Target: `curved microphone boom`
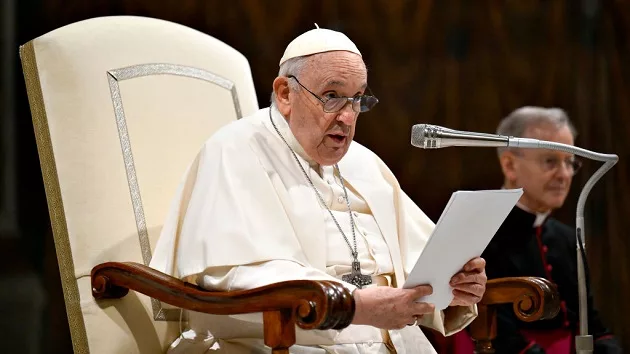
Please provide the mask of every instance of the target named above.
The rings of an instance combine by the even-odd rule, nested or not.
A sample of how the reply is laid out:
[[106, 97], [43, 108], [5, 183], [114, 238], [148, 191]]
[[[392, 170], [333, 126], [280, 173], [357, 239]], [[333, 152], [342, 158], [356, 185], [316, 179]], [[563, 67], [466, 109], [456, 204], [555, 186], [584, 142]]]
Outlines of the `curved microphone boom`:
[[576, 353], [585, 354], [593, 352], [593, 339], [588, 333], [587, 300], [586, 282], [584, 264], [586, 241], [584, 229], [584, 210], [587, 197], [596, 182], [618, 162], [618, 156], [614, 154], [603, 154], [594, 152], [575, 146], [541, 140], [464, 131], [460, 131], [429, 124], [417, 124], [412, 127], [411, 142], [413, 146], [425, 149], [434, 149], [455, 146], [478, 147], [503, 147], [545, 149], [562, 151], [605, 163], [591, 176], [583, 188], [578, 199], [576, 214], [576, 235], [579, 301], [580, 335], [576, 336]]

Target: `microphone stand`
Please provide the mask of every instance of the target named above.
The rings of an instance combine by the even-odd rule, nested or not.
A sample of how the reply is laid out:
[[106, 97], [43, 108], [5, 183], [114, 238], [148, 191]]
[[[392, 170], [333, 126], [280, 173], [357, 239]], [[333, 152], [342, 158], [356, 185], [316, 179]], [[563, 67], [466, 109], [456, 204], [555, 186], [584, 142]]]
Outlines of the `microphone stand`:
[[579, 299], [579, 311], [580, 327], [579, 334], [575, 337], [576, 350], [578, 354], [588, 354], [593, 352], [593, 338], [588, 333], [588, 308], [585, 266], [586, 256], [585, 250], [586, 244], [584, 221], [584, 211], [586, 200], [595, 183], [618, 162], [618, 155], [596, 153], [585, 149], [570, 145], [534, 139], [510, 137], [483, 133], [459, 131], [437, 126], [425, 124], [413, 125], [411, 142], [413, 146], [428, 149], [433, 149], [452, 146], [490, 147], [504, 147], [523, 148], [546, 149], [562, 151], [594, 160], [605, 162], [589, 179], [581, 191], [578, 201], [576, 213], [576, 236], [577, 268]]
[[578, 354], [587, 354], [592, 353], [594, 348], [592, 335], [588, 335], [588, 311], [586, 277], [584, 263], [586, 256], [585, 250], [586, 246], [586, 240], [584, 222], [584, 212], [586, 200], [595, 183], [609, 170], [615, 165], [618, 160], [618, 156], [613, 154], [606, 154], [596, 153], [588, 150], [573, 146], [559, 143], [543, 141], [534, 139], [518, 138], [508, 137], [508, 147], [548, 149], [563, 151], [594, 160], [605, 162], [589, 179], [583, 188], [579, 196], [576, 213], [577, 272], [578, 278], [579, 304], [579, 318], [580, 324], [579, 335], [576, 335], [575, 340], [576, 350]]

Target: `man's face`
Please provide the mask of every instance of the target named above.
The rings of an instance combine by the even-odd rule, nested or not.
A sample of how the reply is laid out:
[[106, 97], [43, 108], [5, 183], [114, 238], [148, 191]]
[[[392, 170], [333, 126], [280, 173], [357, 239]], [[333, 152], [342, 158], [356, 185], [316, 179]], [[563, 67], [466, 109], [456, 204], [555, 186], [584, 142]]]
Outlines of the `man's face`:
[[[505, 151], [500, 158], [502, 168], [506, 178], [506, 187], [511, 188], [523, 187], [524, 192], [520, 202], [530, 209], [539, 212], [545, 212], [562, 207], [571, 186], [571, 181], [574, 173], [570, 163], [575, 157], [571, 154], [557, 151], [537, 149], [519, 149], [515, 151]], [[575, 143], [568, 125], [559, 128], [548, 125], [537, 125], [526, 130], [524, 137], [550, 141], [571, 145]]]
[[[279, 110], [286, 118], [292, 132], [304, 150], [313, 160], [321, 165], [333, 165], [340, 161], [347, 151], [354, 136], [358, 113], [352, 110], [352, 106], [349, 102], [339, 111], [332, 113], [323, 112], [323, 103], [300, 86], [292, 78], [277, 78], [274, 82], [274, 89], [278, 98], [276, 102]], [[367, 70], [361, 57], [354, 53], [343, 51], [333, 51], [312, 56], [296, 78], [300, 83], [324, 100], [331, 97], [352, 97], [363, 94], [367, 86]], [[289, 91], [282, 85], [292, 84], [295, 88]]]

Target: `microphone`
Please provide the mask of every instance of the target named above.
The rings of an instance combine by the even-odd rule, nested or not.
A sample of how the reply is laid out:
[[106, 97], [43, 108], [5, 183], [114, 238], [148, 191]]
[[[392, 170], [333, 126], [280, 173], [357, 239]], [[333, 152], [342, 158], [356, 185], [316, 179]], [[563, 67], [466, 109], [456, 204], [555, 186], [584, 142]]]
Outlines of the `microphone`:
[[511, 137], [499, 135], [455, 130], [434, 125], [424, 124], [417, 124], [412, 127], [411, 142], [413, 146], [425, 149], [434, 149], [454, 146], [473, 147], [504, 147], [545, 149], [562, 151], [605, 163], [589, 178], [582, 190], [578, 200], [576, 214], [576, 233], [579, 303], [579, 322], [580, 328], [579, 335], [575, 336], [576, 351], [580, 354], [593, 353], [593, 338], [588, 333], [587, 299], [586, 278], [584, 264], [586, 257], [585, 251], [584, 210], [587, 197], [596, 182], [610, 169], [618, 162], [618, 156], [614, 154], [603, 154], [594, 152], [575, 146], [535, 139]]
[[425, 149], [434, 149], [454, 146], [477, 147], [509, 147], [532, 148], [544, 148], [557, 150], [561, 148], [554, 143], [535, 139], [521, 138], [517, 138], [509, 136], [455, 130], [434, 125], [424, 124], [417, 124], [412, 127], [411, 145]]
[[411, 144], [417, 147], [427, 149], [434, 149], [453, 146], [488, 147], [506, 147], [509, 143], [509, 138], [504, 136], [490, 134], [462, 131], [455, 130], [434, 125], [424, 124], [417, 124], [412, 127]]

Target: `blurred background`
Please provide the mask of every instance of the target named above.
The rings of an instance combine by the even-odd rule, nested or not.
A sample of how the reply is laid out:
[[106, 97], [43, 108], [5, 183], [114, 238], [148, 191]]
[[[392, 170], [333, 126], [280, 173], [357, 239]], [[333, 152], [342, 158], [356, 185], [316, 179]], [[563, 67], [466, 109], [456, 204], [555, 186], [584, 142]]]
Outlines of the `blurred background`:
[[[437, 221], [452, 192], [462, 189], [500, 189], [502, 180], [494, 149], [452, 148], [432, 151], [413, 148], [409, 143], [412, 124], [429, 123], [456, 129], [493, 133], [500, 119], [522, 105], [556, 106], [565, 109], [578, 129], [577, 145], [588, 149], [620, 155], [620, 162], [604, 176], [591, 193], [586, 207], [587, 252], [595, 301], [606, 324], [620, 337], [627, 352], [630, 348], [630, 208], [630, 2], [621, 0], [370, 0], [362, 1], [308, 0], [192, 0], [166, 1], [144, 0], [1, 0], [0, 177], [0, 334], [4, 353], [67, 353], [72, 351], [60, 280], [32, 124], [17, 47], [58, 27], [89, 18], [114, 15], [147, 16], [180, 23], [218, 38], [244, 54], [249, 59], [261, 107], [267, 106], [271, 87], [285, 46], [297, 35], [313, 28], [315, 22], [321, 27], [343, 31], [358, 45], [368, 65], [370, 87], [381, 102], [373, 111], [361, 116], [355, 139], [379, 154], [399, 179], [403, 188], [432, 219]], [[588, 162], [575, 178], [573, 190], [564, 207], [554, 215], [563, 222], [574, 226], [577, 195], [600, 163]]]

